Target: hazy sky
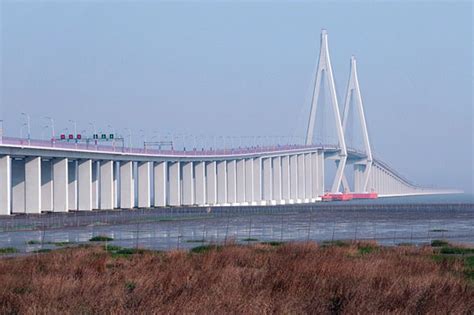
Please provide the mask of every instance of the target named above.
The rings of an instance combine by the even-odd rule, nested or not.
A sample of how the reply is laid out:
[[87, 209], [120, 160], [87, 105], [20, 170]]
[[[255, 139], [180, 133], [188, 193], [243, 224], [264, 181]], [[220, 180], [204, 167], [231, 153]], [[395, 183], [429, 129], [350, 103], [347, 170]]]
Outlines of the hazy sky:
[[148, 132], [217, 135], [304, 135], [318, 55], [320, 30], [325, 27], [329, 33], [329, 43], [339, 99], [343, 98], [349, 74], [349, 59], [352, 53], [358, 57], [359, 76], [371, 140], [376, 154], [416, 183], [473, 190], [473, 101], [472, 6], [470, 2], [451, 2], [382, 3], [373, 1], [345, 3], [280, 1], [240, 2], [154, 2], [82, 1], [74, 2], [0, 1], [1, 66], [0, 105], [7, 135], [19, 135], [22, 122], [21, 111], [31, 114], [33, 137], [39, 138], [46, 121], [42, 117], [49, 114], [55, 118], [58, 132], [67, 127], [72, 129], [69, 119], [78, 120], [78, 130], [91, 129], [88, 122], [95, 122], [99, 130], [106, 130], [110, 123], [118, 132], [129, 126], [137, 135], [139, 129], [146, 128]]

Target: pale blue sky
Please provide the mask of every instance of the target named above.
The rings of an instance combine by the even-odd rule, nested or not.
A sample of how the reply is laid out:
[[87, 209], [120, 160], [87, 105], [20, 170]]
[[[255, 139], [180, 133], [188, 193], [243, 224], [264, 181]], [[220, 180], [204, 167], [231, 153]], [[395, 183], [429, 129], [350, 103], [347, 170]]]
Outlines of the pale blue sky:
[[420, 2], [412, 3], [361, 1], [346, 3], [280, 1], [276, 2], [134, 2], [98, 1], [67, 2], [2, 1], [0, 8], [1, 45], [0, 98], [1, 113], [8, 135], [18, 135], [22, 121], [20, 112], [31, 113], [34, 137], [40, 137], [44, 114], [55, 117], [58, 131], [71, 126], [68, 119], [77, 119], [79, 130], [90, 129], [88, 122], [94, 121], [100, 130], [111, 124], [119, 131], [128, 126], [136, 131], [145, 127], [149, 131], [214, 135], [304, 135], [318, 53], [321, 27], [328, 29], [330, 49], [339, 98], [342, 100], [347, 81], [351, 53], [358, 57], [359, 76], [372, 143], [376, 154], [416, 183], [473, 190], [473, 103], [472, 6], [470, 2]]

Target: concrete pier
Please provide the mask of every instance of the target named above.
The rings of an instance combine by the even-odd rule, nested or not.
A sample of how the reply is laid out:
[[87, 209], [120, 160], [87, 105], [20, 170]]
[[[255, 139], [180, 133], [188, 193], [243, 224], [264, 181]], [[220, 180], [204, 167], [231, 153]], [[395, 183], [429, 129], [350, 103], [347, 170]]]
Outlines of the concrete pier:
[[236, 161], [236, 180], [237, 190], [236, 188], [237, 198], [236, 203], [242, 205], [247, 204], [246, 199], [246, 194], [245, 196], [246, 191], [245, 187], [246, 183], [246, 164], [245, 159], [241, 159]]
[[296, 202], [298, 198], [298, 165], [297, 156], [295, 155], [291, 155], [290, 158], [290, 203]]
[[217, 200], [218, 204], [223, 205], [227, 205], [227, 163], [224, 159], [224, 161], [218, 161], [217, 164]]
[[110, 210], [114, 208], [114, 186], [113, 165], [113, 161], [102, 161], [100, 165], [100, 209]]
[[311, 201], [313, 199], [312, 196], [312, 175], [311, 177], [312, 171], [312, 162], [311, 155], [310, 153], [308, 154], [304, 154], [304, 162], [305, 168], [303, 176], [304, 176], [305, 184], [305, 199], [304, 199], [306, 203]]
[[53, 161], [50, 159], [42, 159], [41, 164], [41, 211], [46, 211], [48, 212], [53, 211]]
[[93, 209], [93, 196], [92, 173], [92, 160], [81, 160], [78, 164], [78, 210], [89, 211]]
[[206, 204], [210, 205], [214, 205], [217, 204], [217, 162], [213, 161], [211, 162], [207, 162], [206, 165]]
[[172, 206], [180, 206], [181, 204], [181, 169], [180, 162], [173, 162], [168, 164], [169, 166], [169, 200], [168, 204]]
[[159, 162], [154, 164], [154, 207], [162, 207], [166, 206], [167, 198], [166, 199], [167, 191], [167, 162]]
[[11, 215], [11, 157], [8, 155], [4, 156], [0, 156], [0, 215]]
[[281, 157], [275, 157], [273, 158], [272, 159], [272, 171], [273, 169], [272, 178], [272, 200], [274, 204], [283, 204], [285, 203], [283, 198], [282, 197], [282, 170]]
[[195, 204], [198, 205], [205, 205], [206, 203], [206, 166], [205, 162], [199, 161], [201, 162], [195, 162], [194, 165], [194, 174], [195, 196]]
[[287, 155], [281, 157], [281, 199], [286, 203], [290, 203], [291, 198], [290, 195], [290, 157]]
[[78, 210], [78, 160], [68, 161], [68, 210]]
[[151, 205], [151, 173], [150, 162], [139, 162], [138, 165], [138, 208], [149, 208]]
[[193, 162], [185, 162], [187, 163], [182, 163], [182, 204], [185, 205], [193, 205], [194, 203], [194, 177], [193, 170], [194, 172]]
[[263, 201], [267, 204], [271, 204], [273, 199], [273, 193], [272, 195], [273, 190], [272, 183], [272, 158], [264, 158], [262, 162], [263, 164]]
[[254, 186], [255, 182], [254, 181], [254, 160], [252, 159], [245, 159], [245, 200], [247, 204], [253, 204], [255, 203], [255, 199], [254, 195], [255, 191]]
[[120, 164], [120, 208], [130, 209], [134, 208], [135, 204], [135, 194], [133, 178], [133, 162], [129, 161], [130, 162], [124, 162]]
[[232, 160], [227, 162], [227, 203], [231, 204], [232, 205], [236, 205], [237, 203], [237, 178], [236, 161]]
[[69, 208], [69, 187], [68, 189], [69, 182], [68, 178], [69, 172], [68, 165], [69, 167], [68, 158], [63, 158], [61, 159], [55, 159], [52, 164], [53, 168], [53, 212], [68, 212]]
[[253, 204], [262, 204], [262, 158], [258, 157], [253, 159]]
[[25, 160], [25, 213], [41, 213], [41, 157], [30, 157]]

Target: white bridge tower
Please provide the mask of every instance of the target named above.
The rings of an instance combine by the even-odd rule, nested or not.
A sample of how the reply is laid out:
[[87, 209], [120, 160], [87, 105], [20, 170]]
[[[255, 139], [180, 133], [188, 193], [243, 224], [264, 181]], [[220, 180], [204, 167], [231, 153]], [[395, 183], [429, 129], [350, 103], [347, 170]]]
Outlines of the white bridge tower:
[[343, 177], [347, 158], [347, 153], [343, 128], [340, 115], [335, 85], [328, 47], [328, 36], [327, 31], [323, 29], [321, 33], [321, 45], [315, 84], [312, 99], [311, 108], [306, 137], [306, 145], [311, 145], [313, 140], [313, 134], [315, 125], [316, 115], [321, 88], [323, 72], [328, 85], [330, 94], [330, 100], [334, 115], [334, 119], [338, 140], [338, 146], [339, 152], [336, 160], [337, 168], [336, 173], [331, 190], [334, 193], [339, 191]]
[[[342, 124], [345, 135], [347, 131], [347, 123], [349, 114], [349, 110], [352, 102], [353, 101], [356, 107], [359, 118], [359, 123], [360, 123], [366, 158], [359, 160], [354, 163], [354, 192], [368, 192], [368, 182], [373, 160], [369, 139], [368, 131], [365, 116], [361, 94], [358, 80], [357, 69], [357, 63], [355, 57], [352, 55], [350, 63], [350, 74], [345, 99]], [[344, 190], [349, 190], [349, 186], [344, 176], [343, 181]]]

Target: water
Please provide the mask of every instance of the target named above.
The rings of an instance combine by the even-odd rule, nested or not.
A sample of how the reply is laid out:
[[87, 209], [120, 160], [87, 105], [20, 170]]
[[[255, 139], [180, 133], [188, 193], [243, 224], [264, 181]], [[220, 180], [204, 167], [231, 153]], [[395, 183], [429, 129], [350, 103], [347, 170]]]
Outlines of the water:
[[213, 208], [209, 213], [207, 208], [146, 209], [130, 211], [102, 211], [61, 214], [49, 214], [38, 216], [19, 216], [12, 218], [0, 218], [0, 247], [15, 247], [21, 252], [30, 252], [47, 248], [58, 248], [58, 242], [68, 242], [76, 244], [87, 243], [92, 236], [106, 235], [115, 239], [108, 244], [121, 246], [165, 250], [189, 248], [205, 244], [232, 241], [240, 243], [250, 243], [260, 241], [288, 241], [375, 240], [384, 245], [394, 245], [402, 243], [421, 244], [429, 243], [434, 239], [445, 239], [474, 246], [474, 195], [447, 195], [445, 196], [423, 196], [369, 200], [356, 200], [348, 202], [319, 203], [311, 205], [264, 207]]

